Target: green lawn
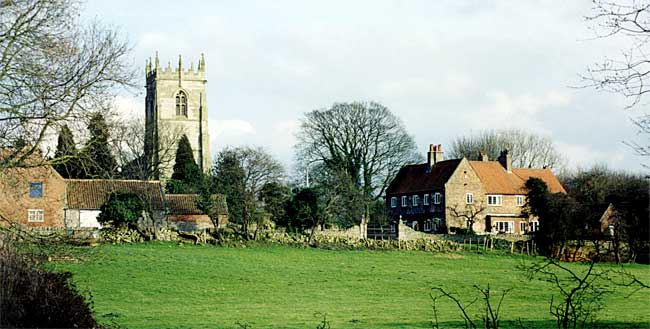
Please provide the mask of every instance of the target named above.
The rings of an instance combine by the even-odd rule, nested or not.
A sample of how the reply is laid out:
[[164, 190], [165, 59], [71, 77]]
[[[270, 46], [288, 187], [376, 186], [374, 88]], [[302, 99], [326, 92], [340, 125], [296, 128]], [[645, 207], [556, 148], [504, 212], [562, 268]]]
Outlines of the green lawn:
[[[314, 313], [325, 313], [333, 328], [431, 328], [432, 313], [429, 293], [432, 286], [441, 286], [469, 300], [478, 294], [471, 286], [488, 284], [495, 290], [514, 288], [502, 306], [502, 318], [507, 327], [520, 327], [514, 322], [520, 319], [529, 328], [555, 327], [548, 313], [548, 305], [553, 287], [544, 281], [526, 281], [522, 273], [515, 269], [519, 264], [533, 262], [535, 258], [469, 254], [439, 254], [399, 251], [337, 251], [281, 247], [229, 248], [150, 243], [126, 245], [107, 245], [79, 250], [84, 254], [82, 263], [56, 263], [56, 269], [72, 271], [79, 287], [92, 293], [95, 309], [101, 322], [112, 321], [127, 328], [238, 328], [237, 322], [248, 324], [253, 328], [315, 328], [319, 320]], [[641, 291], [627, 297], [630, 291], [618, 287], [616, 292], [605, 300], [607, 306], [600, 314], [601, 323], [609, 327], [650, 328], [650, 293]], [[450, 302], [440, 301], [439, 318], [442, 327], [462, 326], [460, 315]], [[628, 268], [646, 282], [650, 281], [650, 266], [635, 265]], [[586, 267], [578, 264], [569, 264], [573, 268]]]

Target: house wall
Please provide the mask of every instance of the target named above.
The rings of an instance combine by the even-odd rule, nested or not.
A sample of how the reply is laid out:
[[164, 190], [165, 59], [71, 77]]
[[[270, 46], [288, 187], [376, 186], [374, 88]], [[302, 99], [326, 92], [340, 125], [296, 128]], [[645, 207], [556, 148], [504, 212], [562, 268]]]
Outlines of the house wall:
[[92, 227], [101, 228], [101, 226], [97, 219], [101, 212], [100, 210], [79, 210], [79, 226], [82, 227]]
[[76, 228], [80, 227], [79, 209], [65, 209], [65, 227], [70, 228]]
[[[490, 216], [489, 223], [491, 232], [499, 232], [497, 226], [496, 222], [503, 221], [508, 221], [513, 222], [514, 228], [512, 233], [519, 234], [527, 233], [525, 231], [521, 231], [521, 221], [526, 222], [526, 228], [530, 219], [522, 216], [523, 206], [518, 206], [516, 203], [516, 195], [502, 195], [502, 205], [498, 206], [492, 205], [487, 205], [487, 193], [484, 197], [484, 202], [487, 207], [485, 212], [487, 216]], [[497, 215], [495, 216], [491, 216], [489, 215]]]
[[[450, 177], [445, 185], [445, 219], [448, 230], [453, 227], [460, 228], [467, 228], [466, 222], [466, 218], [457, 218], [449, 208], [454, 206], [460, 211], [464, 211], [468, 205], [466, 202], [466, 193], [472, 193], [474, 201], [473, 206], [478, 208], [486, 206], [487, 202], [485, 198], [485, 191], [481, 182], [478, 176], [466, 159], [463, 159], [459, 164], [454, 172]], [[481, 213], [477, 218], [473, 226], [474, 231], [480, 233], [486, 231], [485, 222], [485, 213]]]
[[[65, 184], [63, 179], [51, 166], [44, 166], [40, 167], [12, 169], [6, 170], [0, 173], [0, 216], [6, 220], [33, 227], [64, 227], [64, 208], [66, 203], [65, 196]], [[28, 209], [43, 209], [43, 222], [28, 222]], [[42, 182], [42, 197], [34, 198], [30, 197], [30, 182]]]

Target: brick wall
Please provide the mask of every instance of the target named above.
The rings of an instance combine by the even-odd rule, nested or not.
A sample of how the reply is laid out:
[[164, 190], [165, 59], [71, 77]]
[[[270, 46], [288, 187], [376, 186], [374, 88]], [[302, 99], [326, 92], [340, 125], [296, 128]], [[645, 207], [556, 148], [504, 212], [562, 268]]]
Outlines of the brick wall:
[[[65, 185], [63, 178], [51, 167], [47, 166], [42, 167], [11, 169], [6, 170], [0, 173], [0, 215], [8, 220], [32, 227], [41, 227], [45, 226], [54, 227], [64, 227]], [[43, 222], [32, 222], [28, 221], [28, 212], [31, 210], [43, 210]], [[36, 183], [38, 182], [42, 183], [42, 197], [30, 197], [30, 183]]]

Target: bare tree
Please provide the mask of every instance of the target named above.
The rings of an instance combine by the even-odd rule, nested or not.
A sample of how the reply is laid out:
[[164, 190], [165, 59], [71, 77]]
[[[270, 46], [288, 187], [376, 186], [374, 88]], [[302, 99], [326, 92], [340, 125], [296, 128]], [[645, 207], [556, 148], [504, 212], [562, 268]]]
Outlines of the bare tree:
[[[297, 156], [302, 167], [307, 169], [312, 165], [323, 165], [328, 172], [345, 172], [362, 192], [367, 201], [379, 199], [395, 175], [403, 165], [420, 160], [413, 138], [407, 133], [402, 121], [381, 104], [353, 102], [354, 103], [337, 103], [328, 109], [316, 110], [306, 113], [298, 133]], [[368, 211], [366, 204], [366, 216]]]
[[[251, 223], [257, 222], [256, 230], [253, 235], [255, 239], [262, 222], [263, 216], [261, 216], [260, 208], [262, 203], [260, 199], [260, 191], [265, 184], [273, 182], [278, 182], [284, 179], [285, 173], [283, 166], [261, 147], [236, 147], [238, 148], [227, 149], [221, 152], [220, 156], [222, 157], [227, 154], [238, 162], [238, 170], [243, 171], [240, 181], [229, 183], [242, 187], [231, 189], [230, 193], [242, 194], [240, 195], [227, 195], [226, 197], [232, 200], [241, 200], [242, 214], [241, 222], [244, 235], [249, 239], [249, 227]], [[221, 164], [215, 164], [214, 173], [218, 175], [221, 170], [226, 173], [232, 173], [226, 168], [221, 168]], [[231, 175], [231, 177], [222, 177], [227, 180], [240, 179], [235, 177], [240, 175]], [[217, 184], [216, 188], [218, 193], [221, 187]]]
[[[647, 80], [650, 75], [650, 60], [648, 56], [648, 42], [650, 35], [650, 1], [621, 1], [617, 2], [601, 0], [593, 0], [592, 14], [586, 17], [587, 21], [592, 23], [599, 38], [620, 37], [630, 42], [629, 48], [621, 51], [621, 55], [617, 58], [605, 58], [602, 62], [592, 65], [582, 77], [586, 83], [585, 87], [592, 87], [596, 89], [623, 95], [630, 100], [625, 109], [630, 109], [643, 101], [644, 96], [650, 91], [650, 85]], [[645, 137], [647, 144], [643, 145], [637, 142], [625, 142], [641, 156], [650, 156], [650, 115], [645, 114], [632, 119], [634, 123], [639, 129], [639, 134]]]
[[468, 204], [463, 208], [458, 205], [448, 206], [447, 208], [451, 213], [454, 218], [464, 220], [467, 225], [470, 234], [474, 232], [473, 226], [476, 222], [480, 220], [481, 214], [486, 210], [486, 206], [482, 203], [478, 204], [480, 205]]
[[551, 258], [547, 258], [544, 262], [531, 265], [527, 270], [529, 280], [536, 279], [541, 279], [553, 284], [559, 293], [561, 301], [555, 302], [551, 296], [549, 311], [556, 319], [558, 328], [583, 328], [592, 327], [598, 313], [604, 305], [603, 296], [612, 292], [604, 283], [607, 278], [608, 271], [595, 270], [593, 261], [589, 263], [587, 270], [581, 273]]
[[453, 140], [449, 152], [450, 158], [460, 158], [464, 157], [473, 160], [479, 160], [481, 151], [491, 159], [496, 160], [502, 151], [507, 148], [512, 156], [513, 166], [523, 168], [541, 168], [546, 167], [558, 169], [562, 168], [564, 164], [564, 160], [562, 155], [557, 150], [551, 139], [541, 136], [533, 134], [517, 129], [508, 129], [504, 130], [489, 130], [466, 136], [459, 136]]
[[89, 111], [106, 109], [114, 96], [118, 86], [130, 85], [134, 75], [127, 65], [128, 46], [115, 31], [94, 23], [84, 26], [79, 23], [79, 4], [74, 0], [15, 0], [0, 2], [0, 146], [6, 147], [20, 145], [12, 153], [2, 158], [1, 167], [18, 167], [27, 165], [26, 159], [39, 151], [49, 132], [57, 129], [62, 124], [85, 117]]
[[160, 143], [158, 163], [153, 163], [147, 160], [145, 152], [145, 124], [143, 119], [127, 120], [123, 118], [119, 118], [111, 122], [111, 134], [112, 138], [111, 145], [116, 156], [121, 170], [121, 175], [126, 178], [139, 179], [147, 180], [154, 177], [156, 169], [170, 167], [173, 165], [177, 142], [184, 133], [181, 127], [172, 127], [163, 123], [159, 125], [158, 139]]

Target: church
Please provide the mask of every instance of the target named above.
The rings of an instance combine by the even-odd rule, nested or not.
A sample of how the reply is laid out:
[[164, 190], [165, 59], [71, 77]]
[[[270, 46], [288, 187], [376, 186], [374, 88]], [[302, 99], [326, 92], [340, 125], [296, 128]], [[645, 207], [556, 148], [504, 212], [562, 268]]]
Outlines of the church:
[[209, 172], [211, 163], [210, 148], [210, 141], [208, 131], [208, 109], [206, 101], [206, 84], [205, 59], [203, 53], [195, 70], [193, 63], [184, 70], [182, 58], [179, 54], [177, 65], [173, 68], [170, 61], [165, 68], [161, 68], [157, 52], [153, 64], [151, 58], [147, 61], [145, 70], [146, 74], [145, 123], [145, 156], [154, 170], [154, 179], [167, 179], [172, 175], [177, 141], [183, 134], [187, 135], [193, 150], [195, 160], [203, 172]]

